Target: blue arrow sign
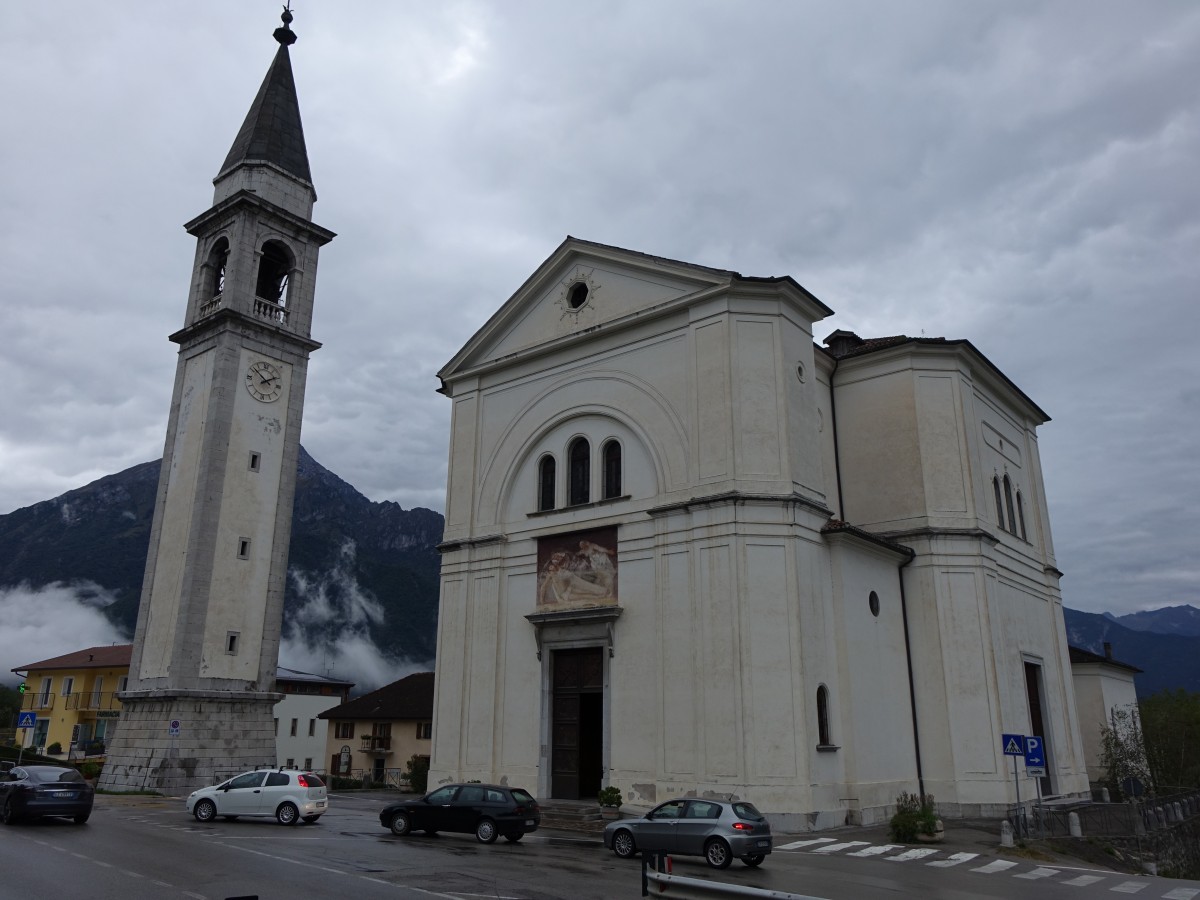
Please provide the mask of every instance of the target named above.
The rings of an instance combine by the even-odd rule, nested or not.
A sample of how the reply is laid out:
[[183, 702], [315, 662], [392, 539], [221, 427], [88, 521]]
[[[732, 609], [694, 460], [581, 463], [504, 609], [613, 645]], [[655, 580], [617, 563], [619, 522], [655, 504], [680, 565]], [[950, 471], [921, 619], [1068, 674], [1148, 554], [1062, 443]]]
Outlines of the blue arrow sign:
[[17, 728], [36, 728], [37, 716], [35, 712], [29, 711], [19, 711]]
[[1020, 734], [1002, 734], [1002, 745], [1004, 755], [1017, 756], [1022, 756], [1025, 752], [1025, 736]]
[[1038, 736], [1028, 736], [1025, 740], [1025, 763], [1027, 767], [1043, 767], [1045, 764], [1045, 758], [1042, 737]]

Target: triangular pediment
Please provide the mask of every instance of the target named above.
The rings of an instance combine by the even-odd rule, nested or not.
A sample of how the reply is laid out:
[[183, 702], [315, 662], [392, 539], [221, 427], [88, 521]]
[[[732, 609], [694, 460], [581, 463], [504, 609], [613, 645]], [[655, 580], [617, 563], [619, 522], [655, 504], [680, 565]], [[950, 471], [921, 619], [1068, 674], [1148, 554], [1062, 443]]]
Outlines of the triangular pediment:
[[569, 341], [576, 336], [622, 325], [653, 311], [663, 311], [706, 295], [712, 290], [724, 288], [740, 277], [734, 272], [704, 267], [568, 237], [438, 374], [444, 380], [501, 360], [513, 360]]

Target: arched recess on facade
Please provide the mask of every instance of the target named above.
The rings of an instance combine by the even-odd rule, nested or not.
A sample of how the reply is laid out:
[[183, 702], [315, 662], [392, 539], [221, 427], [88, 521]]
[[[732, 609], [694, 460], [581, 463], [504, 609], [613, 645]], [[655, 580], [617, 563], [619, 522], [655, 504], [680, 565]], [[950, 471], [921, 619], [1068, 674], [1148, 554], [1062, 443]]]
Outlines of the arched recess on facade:
[[[591, 373], [585, 382], [576, 376], [553, 384], [514, 415], [497, 442], [480, 480], [477, 521], [480, 525], [497, 524], [512, 501], [512, 492], [522, 467], [535, 464], [546, 436], [568, 420], [589, 416], [610, 418], [627, 429], [652, 461], [656, 492], [661, 492], [686, 475], [689, 449], [684, 424], [666, 399], [651, 385], [624, 373]], [[598, 383], [611, 395], [607, 403], [595, 403]], [[561, 481], [564, 461], [559, 460], [559, 477]]]

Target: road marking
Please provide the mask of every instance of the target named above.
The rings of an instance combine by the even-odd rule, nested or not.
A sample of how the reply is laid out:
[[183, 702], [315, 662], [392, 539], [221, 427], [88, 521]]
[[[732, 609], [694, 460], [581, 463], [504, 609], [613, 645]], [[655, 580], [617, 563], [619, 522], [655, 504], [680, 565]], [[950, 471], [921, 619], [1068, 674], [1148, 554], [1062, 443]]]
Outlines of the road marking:
[[114, 868], [113, 864], [108, 863], [100, 860], [93, 860], [94, 863], [100, 866], [107, 868]]
[[920, 848], [910, 850], [895, 856], [884, 857], [891, 861], [905, 861], [918, 860], [937, 853], [938, 850], [930, 848]]
[[876, 845], [870, 846], [862, 850], [847, 854], [848, 856], [859, 857], [869, 857], [884, 854], [901, 848], [903, 845], [896, 845], [887, 844], [883, 845]]
[[1200, 889], [1178, 888], [1163, 895], [1163, 900], [1190, 900], [1198, 894], [1200, 894]]
[[1098, 876], [1083, 875], [1063, 882], [1063, 884], [1071, 886], [1086, 886], [1102, 880], [1102, 877]]
[[189, 891], [182, 891], [183, 895], [189, 897], [194, 898], [194, 900], [207, 900], [207, 897], [205, 895]]
[[851, 842], [836, 843], [816, 848], [811, 852], [818, 853], [832, 853], [850, 848], [856, 847], [867, 846], [868, 842], [850, 841]]
[[136, 872], [130, 870], [120, 869], [121, 873], [130, 877], [137, 878], [143, 878], [144, 876]]
[[1138, 881], [1128, 881], [1113, 887], [1109, 890], [1116, 892], [1129, 893], [1138, 893], [1149, 885], [1149, 881], [1136, 882]]
[[1008, 870], [1018, 865], [1017, 862], [1005, 860], [996, 860], [983, 866], [970, 870], [972, 871], [987, 874]]
[[1060, 870], [1054, 868], [1042, 867], [1037, 867], [1031, 871], [1015, 875], [1014, 877], [1031, 880], [1041, 879], [1053, 875], [1060, 874]]
[[934, 861], [925, 864], [936, 867], [952, 867], [971, 860], [977, 858], [979, 854], [975, 853], [960, 852], [955, 854], [944, 860]]
[[804, 840], [796, 841], [776, 847], [775, 850], [791, 850], [798, 849], [816, 844], [831, 843], [836, 839], [826, 838], [820, 838], [818, 839]]

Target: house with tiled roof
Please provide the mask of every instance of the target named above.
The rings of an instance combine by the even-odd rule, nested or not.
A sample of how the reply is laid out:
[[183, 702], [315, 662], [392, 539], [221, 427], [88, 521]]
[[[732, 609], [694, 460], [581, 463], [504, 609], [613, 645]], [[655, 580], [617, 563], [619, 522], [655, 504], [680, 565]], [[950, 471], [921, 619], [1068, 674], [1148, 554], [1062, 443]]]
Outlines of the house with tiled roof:
[[329, 723], [326, 757], [330, 774], [348, 776], [365, 776], [375, 781], [397, 781], [410, 759], [415, 756], [428, 760], [431, 750], [434, 686], [434, 673], [421, 671], [320, 713], [319, 717]]
[[1085, 761], [1090, 779], [1094, 782], [1101, 781], [1106, 773], [1101, 762], [1103, 746], [1103, 727], [1120, 727], [1118, 720], [1125, 714], [1138, 717], [1138, 701], [1135, 684], [1135, 676], [1144, 670], [1114, 658], [1111, 643], [1104, 641], [1103, 654], [1097, 654], [1076, 646], [1069, 646], [1069, 653], [1076, 706], [1079, 716]]

